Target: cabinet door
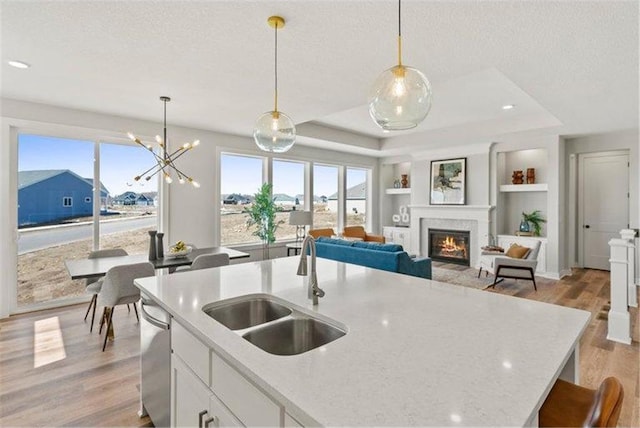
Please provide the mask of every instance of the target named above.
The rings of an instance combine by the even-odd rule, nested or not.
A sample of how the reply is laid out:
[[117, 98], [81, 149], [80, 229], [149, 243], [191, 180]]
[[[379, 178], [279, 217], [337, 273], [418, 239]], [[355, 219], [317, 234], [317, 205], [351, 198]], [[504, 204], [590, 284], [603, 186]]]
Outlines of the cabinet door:
[[393, 234], [394, 228], [390, 227], [383, 227], [383, 235], [385, 239], [386, 243], [395, 243], [393, 239]]
[[401, 245], [402, 245], [404, 250], [408, 252], [412, 251], [411, 250], [410, 245], [410, 234], [409, 230], [408, 230], [401, 229], [399, 230], [394, 231], [394, 243]]
[[172, 426], [181, 427], [202, 427], [205, 420], [211, 418], [209, 411], [211, 392], [207, 386], [185, 365], [180, 358], [173, 354], [172, 357], [171, 395], [172, 417]]
[[213, 426], [218, 428], [229, 427], [242, 427], [244, 426], [232, 412], [213, 394], [210, 399], [210, 408], [211, 414], [214, 419]]

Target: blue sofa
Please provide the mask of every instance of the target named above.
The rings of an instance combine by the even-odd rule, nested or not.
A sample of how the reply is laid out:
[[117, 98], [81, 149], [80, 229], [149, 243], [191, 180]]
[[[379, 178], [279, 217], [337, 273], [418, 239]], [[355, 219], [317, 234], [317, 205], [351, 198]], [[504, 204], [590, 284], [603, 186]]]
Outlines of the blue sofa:
[[418, 259], [410, 257], [403, 249], [401, 245], [393, 244], [384, 244], [319, 237], [316, 241], [316, 250], [317, 256], [342, 262], [355, 264], [368, 267], [430, 279], [432, 278], [431, 259], [427, 258]]

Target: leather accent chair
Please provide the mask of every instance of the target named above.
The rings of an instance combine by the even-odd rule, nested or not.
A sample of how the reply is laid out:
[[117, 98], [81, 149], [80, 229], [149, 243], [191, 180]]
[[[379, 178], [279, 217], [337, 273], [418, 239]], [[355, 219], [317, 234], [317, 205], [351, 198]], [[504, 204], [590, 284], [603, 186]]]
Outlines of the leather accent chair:
[[607, 377], [596, 390], [583, 387], [558, 379], [554, 385], [542, 406], [539, 413], [539, 427], [615, 427], [618, 421], [624, 396], [623, 387], [616, 377]]
[[362, 226], [349, 226], [344, 228], [343, 235], [345, 237], [355, 238], [359, 238], [365, 241], [371, 242], [386, 243], [385, 236], [379, 235], [368, 234]]
[[309, 230], [308, 234], [310, 235], [315, 239], [316, 239], [322, 236], [323, 237], [328, 237], [330, 238], [336, 235], [333, 229], [331, 228], [324, 228], [320, 229], [313, 229]]

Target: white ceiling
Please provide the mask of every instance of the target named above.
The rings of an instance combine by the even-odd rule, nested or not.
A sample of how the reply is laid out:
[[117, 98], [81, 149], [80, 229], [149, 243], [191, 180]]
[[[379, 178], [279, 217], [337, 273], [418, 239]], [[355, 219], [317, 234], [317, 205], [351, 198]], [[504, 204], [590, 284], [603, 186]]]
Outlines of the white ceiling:
[[[369, 119], [366, 103], [368, 91], [378, 74], [396, 62], [397, 1], [203, 1], [1, 2], [1, 97], [17, 99], [161, 122], [162, 104], [157, 97], [168, 94], [173, 100], [168, 107], [168, 123], [249, 136], [256, 118], [273, 107], [273, 30], [265, 24], [268, 16], [278, 13], [288, 21], [279, 35], [279, 107], [297, 123], [302, 144], [330, 143], [332, 148], [381, 156], [396, 155], [437, 146], [496, 140], [507, 134], [547, 131], [565, 135], [591, 134], [638, 127], [639, 64], [638, 43], [638, 1], [403, 1], [403, 59], [406, 64], [421, 69], [431, 80], [434, 94], [432, 112], [416, 130], [384, 134]], [[12, 58], [32, 64], [29, 70], [18, 70], [6, 64]], [[500, 106], [515, 103], [516, 108], [505, 112]]]

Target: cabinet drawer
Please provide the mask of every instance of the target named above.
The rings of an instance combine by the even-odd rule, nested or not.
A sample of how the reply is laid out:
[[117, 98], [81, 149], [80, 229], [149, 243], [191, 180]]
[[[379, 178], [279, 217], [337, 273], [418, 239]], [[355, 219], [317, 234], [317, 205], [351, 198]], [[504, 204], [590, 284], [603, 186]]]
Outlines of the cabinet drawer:
[[212, 352], [211, 359], [212, 387], [213, 391], [235, 416], [246, 426], [282, 426], [281, 419], [282, 408], [246, 379], [217, 355]]
[[206, 385], [210, 386], [210, 365], [209, 358], [210, 352], [209, 348], [177, 322], [172, 319], [171, 334], [171, 344], [173, 352], [177, 354]]
[[213, 425], [219, 428], [228, 427], [242, 427], [244, 426], [215, 395], [212, 395], [210, 399], [210, 413], [218, 420]]

